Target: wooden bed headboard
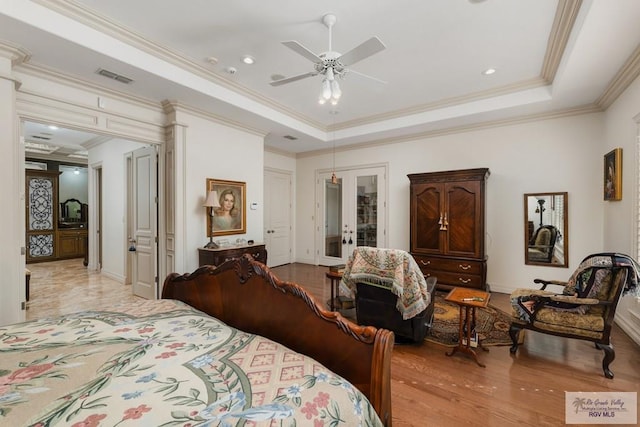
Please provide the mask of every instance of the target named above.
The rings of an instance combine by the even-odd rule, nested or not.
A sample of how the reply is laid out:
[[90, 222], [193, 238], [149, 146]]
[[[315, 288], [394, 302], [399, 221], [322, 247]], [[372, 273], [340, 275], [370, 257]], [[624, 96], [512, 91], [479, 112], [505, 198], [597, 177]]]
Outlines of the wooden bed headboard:
[[218, 267], [204, 266], [189, 274], [172, 273], [165, 280], [161, 298], [180, 300], [240, 330], [266, 337], [314, 359], [332, 371], [348, 380], [367, 397], [385, 425], [391, 426], [390, 366], [394, 339], [393, 332], [368, 326], [359, 326], [336, 312], [328, 311], [298, 284], [279, 280], [266, 265], [256, 261], [248, 254], [241, 258], [227, 262]]

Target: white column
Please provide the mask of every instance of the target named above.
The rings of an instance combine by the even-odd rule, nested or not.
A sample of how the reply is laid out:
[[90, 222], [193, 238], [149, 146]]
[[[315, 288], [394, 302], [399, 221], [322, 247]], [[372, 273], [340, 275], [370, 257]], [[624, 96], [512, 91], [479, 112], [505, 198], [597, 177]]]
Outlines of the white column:
[[27, 56], [17, 48], [0, 43], [0, 153], [0, 196], [3, 212], [0, 224], [0, 300], [0, 326], [25, 320], [24, 303], [26, 299], [25, 292], [25, 257], [20, 250], [24, 247], [25, 223], [24, 180], [24, 148], [20, 143], [19, 120], [16, 113], [16, 91], [20, 84], [12, 75], [13, 64], [22, 60]]

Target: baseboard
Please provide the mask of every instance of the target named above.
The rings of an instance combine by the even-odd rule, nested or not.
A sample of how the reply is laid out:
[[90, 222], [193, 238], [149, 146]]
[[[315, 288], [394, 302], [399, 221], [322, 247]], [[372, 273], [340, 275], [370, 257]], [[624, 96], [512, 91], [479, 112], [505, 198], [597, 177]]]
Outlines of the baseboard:
[[100, 275], [101, 274], [120, 283], [124, 284], [125, 282], [125, 277], [121, 275], [106, 271], [104, 269], [100, 271]]
[[618, 315], [616, 315], [615, 319], [615, 323], [638, 345], [640, 346], [640, 334], [637, 326], [631, 322], [629, 318]]

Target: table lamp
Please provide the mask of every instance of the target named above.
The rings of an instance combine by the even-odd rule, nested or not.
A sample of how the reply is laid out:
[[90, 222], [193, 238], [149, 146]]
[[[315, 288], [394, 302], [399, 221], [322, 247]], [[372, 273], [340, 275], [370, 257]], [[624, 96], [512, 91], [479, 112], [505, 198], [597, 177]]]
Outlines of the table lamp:
[[211, 222], [210, 238], [209, 242], [205, 246], [205, 248], [218, 248], [219, 246], [213, 241], [214, 229], [214, 222], [213, 218], [215, 215], [215, 209], [221, 207], [218, 196], [217, 191], [209, 191], [207, 197], [203, 206], [210, 209], [209, 213]]

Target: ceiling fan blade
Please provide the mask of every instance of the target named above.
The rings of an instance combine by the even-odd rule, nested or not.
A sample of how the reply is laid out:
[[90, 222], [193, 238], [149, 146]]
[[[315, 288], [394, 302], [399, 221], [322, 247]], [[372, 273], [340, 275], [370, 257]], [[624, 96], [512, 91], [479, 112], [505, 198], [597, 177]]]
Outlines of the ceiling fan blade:
[[289, 83], [309, 77], [314, 76], [318, 74], [317, 72], [309, 72], [302, 74], [298, 75], [273, 81], [270, 84], [273, 86], [278, 86]]
[[376, 53], [385, 49], [386, 47], [377, 37], [373, 37], [342, 55], [338, 59], [343, 66], [349, 66], [370, 56]]
[[388, 82], [369, 75], [356, 71], [352, 69], [348, 69], [347, 72], [347, 73], [351, 73], [356, 74], [361, 76], [375, 81], [383, 84], [387, 84]]
[[297, 53], [315, 63], [322, 62], [322, 59], [305, 47], [296, 41], [285, 41], [281, 43], [288, 47]]

